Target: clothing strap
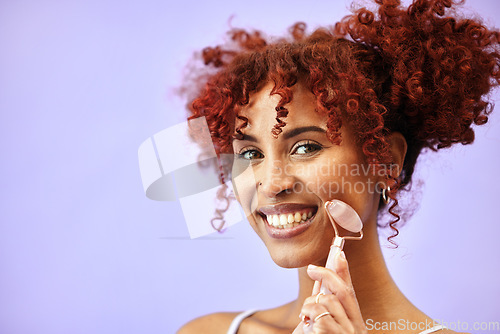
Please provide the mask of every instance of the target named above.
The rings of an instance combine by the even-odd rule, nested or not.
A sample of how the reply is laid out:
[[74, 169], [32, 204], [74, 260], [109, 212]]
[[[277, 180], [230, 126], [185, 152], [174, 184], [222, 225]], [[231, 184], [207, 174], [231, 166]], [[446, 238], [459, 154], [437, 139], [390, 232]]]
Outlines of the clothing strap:
[[254, 313], [258, 311], [256, 310], [251, 309], [253, 310], [248, 310], [243, 312], [239, 314], [235, 317], [230, 325], [229, 330], [228, 328], [227, 334], [236, 334], [242, 321], [246, 318], [254, 314]]
[[419, 333], [420, 334], [426, 334], [433, 333], [439, 330], [446, 329], [446, 327], [442, 325], [438, 325], [436, 326], [435, 326], [429, 329]]

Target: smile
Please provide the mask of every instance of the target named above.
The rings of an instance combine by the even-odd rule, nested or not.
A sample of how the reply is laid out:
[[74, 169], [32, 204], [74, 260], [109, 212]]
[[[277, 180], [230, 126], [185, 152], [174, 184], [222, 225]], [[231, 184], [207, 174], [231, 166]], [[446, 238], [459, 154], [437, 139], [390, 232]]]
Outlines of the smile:
[[277, 228], [286, 229], [290, 228], [295, 227], [311, 218], [313, 214], [312, 210], [307, 212], [298, 212], [286, 214], [266, 215], [266, 219], [269, 225]]
[[273, 238], [283, 239], [284, 238], [290, 238], [304, 232], [311, 224], [317, 211], [317, 207], [315, 206], [300, 204], [279, 204], [279, 205], [263, 207], [258, 211], [265, 223], [266, 229], [269, 235]]

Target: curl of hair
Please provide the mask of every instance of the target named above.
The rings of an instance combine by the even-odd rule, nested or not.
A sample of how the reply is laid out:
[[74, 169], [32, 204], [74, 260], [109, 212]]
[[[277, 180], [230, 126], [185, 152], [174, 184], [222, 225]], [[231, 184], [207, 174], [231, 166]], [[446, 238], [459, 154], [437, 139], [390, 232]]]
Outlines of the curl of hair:
[[280, 101], [276, 108], [276, 125], [270, 131], [277, 137], [286, 123], [287, 111], [286, 106], [293, 98], [292, 88], [299, 80], [316, 96], [316, 109], [327, 114], [327, 136], [332, 143], [340, 144], [342, 139], [339, 131], [344, 121], [350, 123], [356, 131], [359, 144], [368, 162], [378, 168], [389, 165], [392, 159], [386, 136], [392, 132], [400, 132], [406, 139], [408, 147], [401, 173], [395, 180], [398, 184], [389, 196], [394, 200], [389, 210], [395, 219], [386, 225], [394, 231], [393, 237], [399, 233], [395, 225], [401, 220], [395, 209], [398, 203], [395, 195], [396, 191], [409, 186], [418, 156], [426, 148], [436, 151], [456, 143], [469, 144], [474, 141], [474, 132], [470, 125], [485, 125], [492, 107], [486, 98], [491, 89], [500, 83], [499, 32], [488, 29], [476, 20], [457, 18], [448, 14], [449, 8], [456, 5], [452, 0], [416, 0], [406, 9], [396, 0], [374, 0], [378, 10], [358, 9], [331, 27], [318, 29], [307, 35], [305, 24], [300, 22], [291, 27], [288, 36], [271, 43], [260, 31], [249, 32], [237, 29], [229, 32], [230, 42], [225, 45], [204, 49], [202, 56], [205, 64], [215, 70], [210, 76], [199, 75], [205, 82], [204, 87], [195, 93], [196, 98], [189, 104], [190, 119], [205, 115], [217, 153], [231, 153], [233, 136], [241, 136], [247, 121], [237, 113], [238, 107], [248, 104], [250, 95], [258, 90], [267, 82], [275, 83], [272, 93], [280, 95]]

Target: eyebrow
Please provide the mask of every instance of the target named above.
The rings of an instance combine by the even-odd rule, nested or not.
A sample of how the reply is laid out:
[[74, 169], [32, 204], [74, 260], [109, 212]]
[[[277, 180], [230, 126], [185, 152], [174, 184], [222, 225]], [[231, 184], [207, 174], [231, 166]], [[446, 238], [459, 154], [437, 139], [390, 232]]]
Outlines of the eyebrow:
[[[307, 126], [303, 127], [300, 127], [287, 131], [283, 133], [283, 138], [285, 139], [289, 139], [303, 133], [308, 132], [313, 132], [326, 133], [326, 130], [320, 127], [316, 126]], [[246, 141], [257, 142], [259, 141], [254, 136], [246, 134], [243, 134], [242, 141]]]
[[308, 132], [313, 132], [326, 133], [326, 130], [320, 127], [316, 126], [304, 126], [306, 127], [301, 127], [295, 128], [289, 131], [284, 132], [283, 135], [284, 139], [289, 139], [303, 133]]

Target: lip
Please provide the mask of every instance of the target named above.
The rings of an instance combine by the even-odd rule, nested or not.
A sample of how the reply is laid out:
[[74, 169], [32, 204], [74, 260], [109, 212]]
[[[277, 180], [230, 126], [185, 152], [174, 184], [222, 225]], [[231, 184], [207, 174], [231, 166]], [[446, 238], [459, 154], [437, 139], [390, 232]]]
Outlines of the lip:
[[306, 231], [310, 226], [313, 222], [316, 215], [314, 215], [305, 222], [301, 223], [295, 227], [284, 229], [276, 228], [270, 225], [264, 221], [268, 235], [272, 238], [279, 239], [286, 239], [294, 237]]
[[290, 203], [283, 203], [285, 204], [280, 204], [261, 207], [258, 211], [263, 214], [267, 215], [288, 214], [309, 209], [313, 210], [316, 214], [317, 206], [308, 204]]
[[[281, 204], [263, 207], [258, 210], [262, 219], [264, 225], [268, 234], [271, 238], [278, 239], [286, 239], [294, 237], [306, 231], [311, 225], [313, 223], [317, 213], [317, 206], [304, 204], [286, 203], [288, 204]], [[273, 226], [268, 224], [264, 215], [268, 215], [287, 214], [295, 212], [307, 210], [307, 209], [311, 209], [313, 211], [313, 215], [306, 221], [302, 223], [295, 227], [284, 229], [276, 228]]]

